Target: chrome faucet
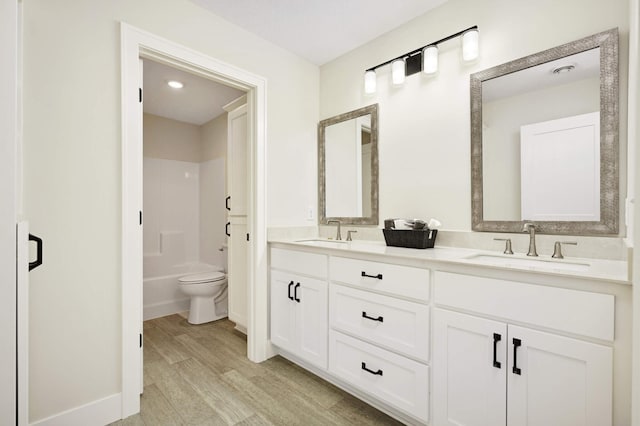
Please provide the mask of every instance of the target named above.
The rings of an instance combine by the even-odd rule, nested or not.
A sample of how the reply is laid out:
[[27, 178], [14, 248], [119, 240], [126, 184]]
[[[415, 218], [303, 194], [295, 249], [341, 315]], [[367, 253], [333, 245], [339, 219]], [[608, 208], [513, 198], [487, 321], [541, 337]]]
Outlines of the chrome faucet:
[[341, 235], [341, 224], [339, 220], [328, 220], [327, 223], [327, 225], [329, 225], [333, 223], [337, 224], [337, 229], [336, 240], [342, 240]]
[[538, 255], [536, 250], [535, 235], [535, 225], [531, 223], [524, 223], [523, 227], [522, 232], [528, 232], [530, 237], [529, 246], [527, 256], [533, 256], [537, 257]]

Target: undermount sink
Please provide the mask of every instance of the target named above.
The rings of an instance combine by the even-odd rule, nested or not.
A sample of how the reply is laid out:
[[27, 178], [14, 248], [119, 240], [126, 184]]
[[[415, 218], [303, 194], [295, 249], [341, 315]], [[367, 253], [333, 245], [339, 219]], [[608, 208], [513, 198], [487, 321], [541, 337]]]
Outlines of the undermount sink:
[[328, 247], [334, 248], [343, 246], [348, 243], [347, 241], [339, 240], [315, 239], [307, 239], [303, 240], [297, 240], [296, 242], [304, 244], [313, 246]]
[[466, 257], [466, 259], [476, 262], [495, 266], [528, 268], [541, 270], [558, 271], [587, 271], [591, 266], [587, 263], [581, 263], [562, 260], [549, 259], [529, 258], [510, 256], [506, 256], [482, 254], [477, 254]]

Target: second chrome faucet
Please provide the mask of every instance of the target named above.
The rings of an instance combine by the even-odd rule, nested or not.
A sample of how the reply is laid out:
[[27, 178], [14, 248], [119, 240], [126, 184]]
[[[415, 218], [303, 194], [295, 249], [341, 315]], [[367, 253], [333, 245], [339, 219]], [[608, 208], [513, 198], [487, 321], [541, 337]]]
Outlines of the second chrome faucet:
[[528, 232], [530, 237], [529, 244], [529, 248], [527, 254], [527, 256], [533, 256], [537, 257], [538, 256], [536, 248], [535, 233], [535, 225], [527, 222], [526, 224], [525, 222], [523, 227], [522, 232]]

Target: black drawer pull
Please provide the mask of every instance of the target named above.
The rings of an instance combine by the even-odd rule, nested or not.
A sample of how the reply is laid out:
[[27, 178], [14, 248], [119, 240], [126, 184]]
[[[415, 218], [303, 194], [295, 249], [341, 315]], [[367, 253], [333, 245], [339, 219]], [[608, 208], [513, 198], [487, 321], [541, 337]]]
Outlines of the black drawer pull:
[[364, 271], [362, 271], [361, 274], [362, 278], [363, 277], [375, 278], [381, 280], [383, 279], [383, 275], [381, 274], [373, 275], [369, 275]]
[[493, 367], [500, 369], [501, 368], [501, 364], [497, 359], [497, 343], [502, 340], [501, 339], [501, 335], [494, 332], [493, 337]]
[[375, 321], [383, 322], [383, 317], [381, 316], [379, 316], [376, 318], [369, 316], [367, 314], [364, 310], [362, 313], [362, 317], [370, 320]]
[[366, 367], [366, 363], [364, 362], [361, 363], [361, 368], [371, 374], [376, 375], [383, 376], [383, 371], [379, 369], [376, 371], [371, 370]]
[[300, 288], [300, 283], [296, 283], [296, 284], [294, 288], [294, 300], [299, 303], [300, 303], [301, 300], [298, 297], [298, 291], [297, 293], [299, 286]]
[[225, 200], [225, 208], [229, 211], [232, 209], [229, 206], [229, 202], [231, 198], [231, 196], [227, 196]]
[[517, 375], [521, 375], [521, 369], [517, 367], [517, 348], [521, 346], [521, 340], [519, 339], [513, 338], [513, 367], [512, 372]]
[[294, 281], [290, 281], [290, 283], [288, 285], [288, 298], [293, 301], [294, 299], [294, 298], [291, 294], [291, 289], [294, 283]]

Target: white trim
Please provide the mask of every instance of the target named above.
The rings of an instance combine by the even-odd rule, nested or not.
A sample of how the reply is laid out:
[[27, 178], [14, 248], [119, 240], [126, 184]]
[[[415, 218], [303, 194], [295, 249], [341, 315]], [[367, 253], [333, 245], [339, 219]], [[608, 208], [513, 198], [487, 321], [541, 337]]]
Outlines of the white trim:
[[16, 146], [18, 131], [18, 4], [17, 0], [1, 0], [0, 5], [0, 418], [3, 423], [16, 424], [16, 407], [17, 401], [16, 386], [16, 241]]
[[248, 263], [248, 358], [255, 362], [260, 362], [275, 354], [268, 340], [267, 255], [266, 218], [266, 79], [167, 40], [122, 23], [121, 30], [122, 132], [122, 380], [122, 418], [140, 412], [139, 387], [141, 375], [139, 357], [138, 336], [141, 332], [142, 304], [142, 242], [141, 231], [138, 221], [138, 211], [142, 209], [142, 158], [141, 121], [138, 115], [138, 57], [147, 58], [204, 76], [247, 91], [250, 150], [249, 215], [248, 231], [251, 236]]
[[628, 96], [628, 154], [627, 158], [628, 166], [628, 178], [627, 199], [633, 203], [632, 208], [627, 209], [627, 223], [632, 225], [627, 228], [627, 239], [632, 239], [632, 263], [631, 267], [634, 290], [632, 296], [633, 311], [632, 332], [632, 375], [631, 398], [632, 404], [631, 411], [632, 425], [640, 426], [640, 293], [638, 289], [640, 285], [640, 250], [636, 249], [640, 242], [640, 215], [635, 214], [635, 200], [640, 200], [640, 174], [638, 170], [640, 150], [635, 149], [636, 144], [640, 141], [640, 126], [638, 122], [640, 115], [640, 86], [635, 77], [640, 70], [640, 0], [631, 0], [629, 7], [630, 16], [629, 41], [629, 76], [635, 76], [629, 79]]
[[108, 397], [77, 407], [38, 421], [30, 424], [33, 426], [102, 426], [116, 421], [120, 419], [121, 411], [121, 394], [115, 394]]
[[17, 239], [16, 243], [17, 257], [17, 286], [16, 290], [17, 296], [17, 397], [18, 404], [17, 415], [17, 425], [27, 425], [29, 420], [29, 243], [28, 239], [29, 233], [29, 225], [27, 221], [22, 221], [17, 224]]

